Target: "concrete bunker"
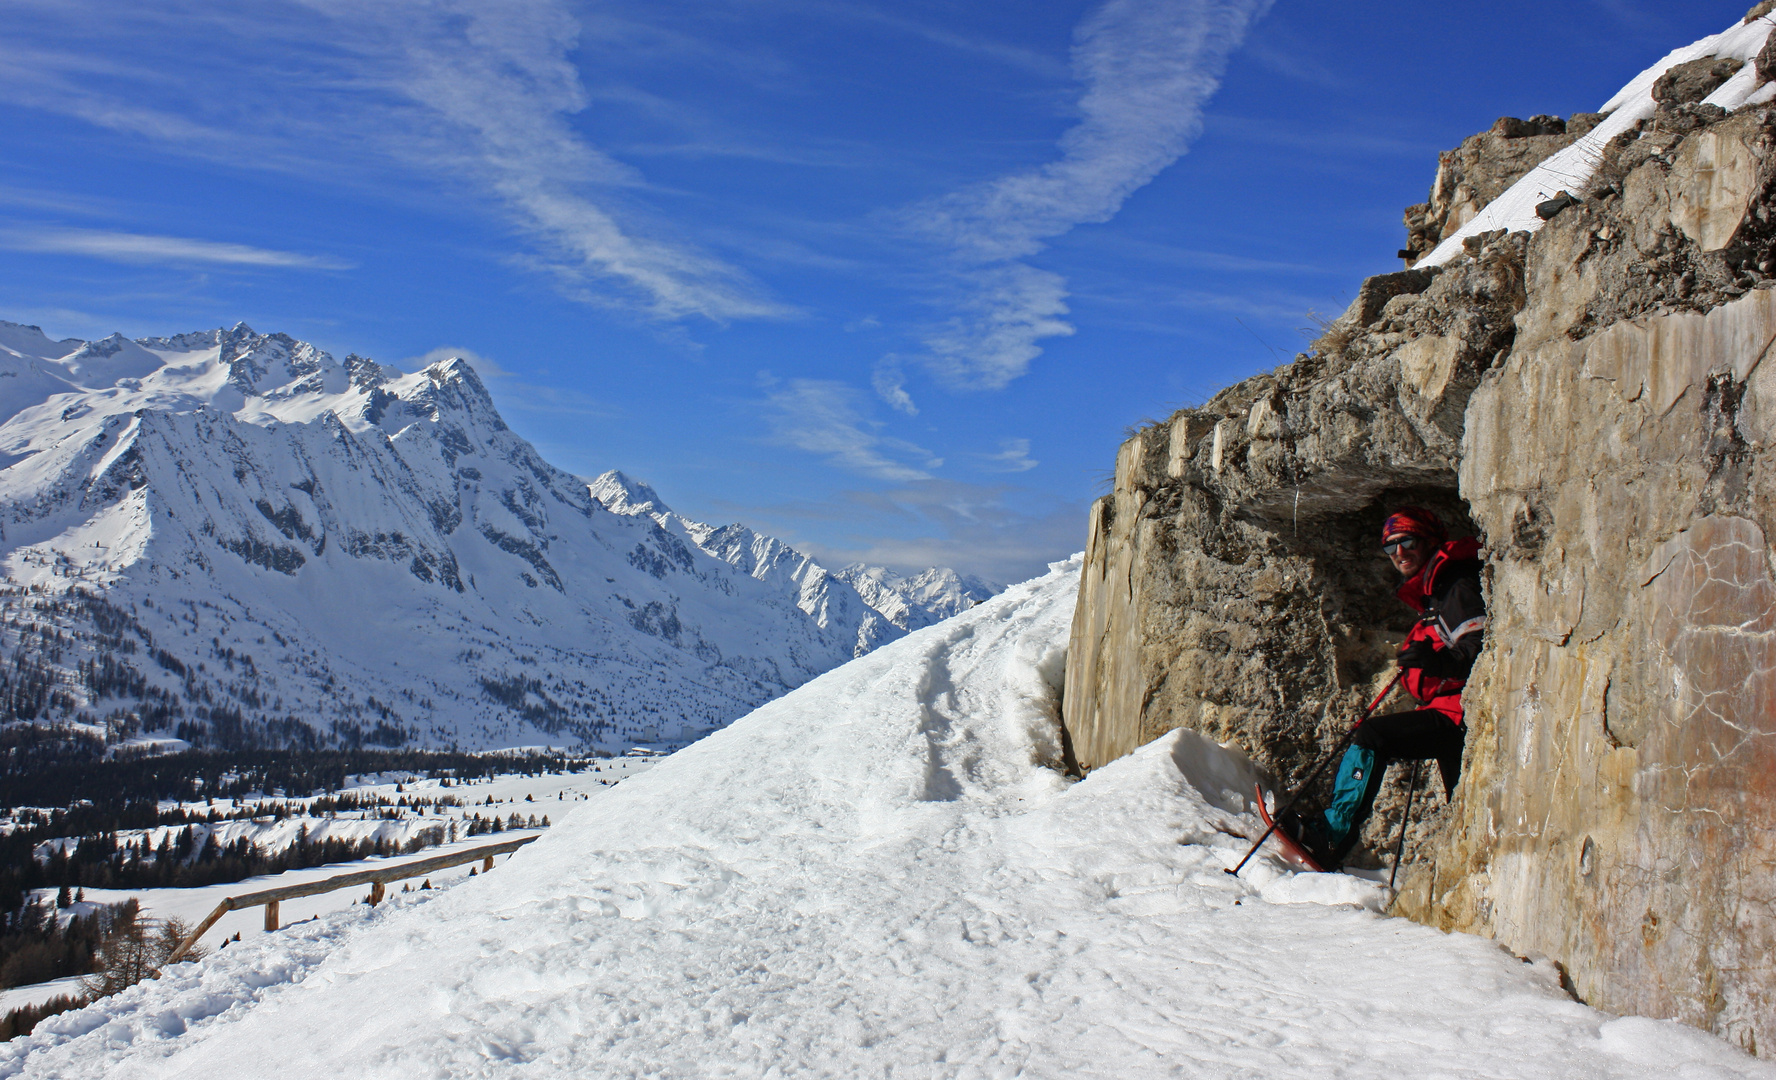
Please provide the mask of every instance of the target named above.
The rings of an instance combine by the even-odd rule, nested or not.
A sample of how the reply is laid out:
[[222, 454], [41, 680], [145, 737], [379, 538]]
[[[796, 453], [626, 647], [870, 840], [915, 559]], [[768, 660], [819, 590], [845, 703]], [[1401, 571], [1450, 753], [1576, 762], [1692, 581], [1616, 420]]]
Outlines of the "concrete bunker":
[[[1441, 271], [1375, 277], [1308, 354], [1134, 434], [1119, 452], [1114, 490], [1094, 506], [1067, 666], [1063, 716], [1082, 766], [1092, 768], [1180, 726], [1244, 748], [1285, 782], [1335, 740], [1391, 671], [1391, 650], [1409, 617], [1376, 550], [1380, 517], [1395, 500], [1428, 505], [1484, 539], [1489, 639], [1463, 695], [1468, 729], [1463, 779], [1453, 802], [1418, 819], [1393, 910], [1432, 925], [1493, 936], [1520, 954], [1541, 953], [1565, 966], [1573, 993], [1606, 1010], [1680, 1019], [1766, 1055], [1776, 1043], [1776, 782], [1776, 473], [1768, 465], [1776, 419], [1776, 108], [1661, 102], [1657, 116], [1610, 142], [1593, 186], [1555, 209], [1540, 232], [1475, 234]], [[1468, 181], [1505, 185], [1536, 156], [1513, 130], [1498, 130], [1445, 157], [1429, 210]], [[1380, 802], [1364, 846], [1375, 852], [1398, 821], [1399, 776]], [[1460, 214], [1425, 217], [1428, 243]]]
[[[1403, 504], [1435, 511], [1456, 537], [1476, 535], [1453, 470], [1412, 470], [1393, 483], [1373, 472], [1343, 477], [1324, 471], [1298, 485], [1268, 490], [1264, 499], [1229, 500], [1227, 488], [1212, 481], [1248, 467], [1250, 446], [1221, 437], [1219, 474], [1214, 468], [1215, 427], [1196, 415], [1182, 414], [1132, 437], [1120, 461], [1116, 491], [1095, 505], [1063, 703], [1063, 719], [1079, 766], [1092, 769], [1173, 729], [1186, 727], [1245, 750], [1284, 787], [1292, 787], [1337, 743], [1375, 693], [1392, 678], [1394, 656], [1416, 616], [1395, 596], [1401, 578], [1380, 551], [1380, 530], [1387, 513]], [[1396, 777], [1385, 787], [1363, 849], [1372, 864], [1406, 786]], [[1182, 424], [1198, 428], [1200, 446], [1167, 462], [1176, 431]], [[1411, 707], [1399, 694], [1383, 711]], [[1429, 812], [1443, 803], [1440, 797], [1420, 804]]]

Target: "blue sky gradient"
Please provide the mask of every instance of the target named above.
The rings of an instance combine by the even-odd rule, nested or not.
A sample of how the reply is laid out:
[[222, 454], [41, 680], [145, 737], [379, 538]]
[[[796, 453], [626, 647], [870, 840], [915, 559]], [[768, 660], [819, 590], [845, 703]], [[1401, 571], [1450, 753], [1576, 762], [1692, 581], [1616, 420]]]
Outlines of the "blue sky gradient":
[[1339, 314], [1364, 275], [1398, 269], [1402, 208], [1425, 197], [1438, 153], [1501, 116], [1593, 110], [1646, 64], [1743, 16], [1745, 2], [1613, 0], [1472, 5], [1214, 0], [940, 2], [861, 0], [440, 0], [170, 3], [0, 0], [0, 318], [39, 324], [53, 336], [150, 335], [244, 322], [408, 368], [449, 352], [474, 359], [510, 422], [558, 465], [589, 475], [616, 467], [646, 479], [687, 516], [752, 524], [832, 560], [952, 566], [1007, 582], [1083, 546], [1086, 504], [1102, 491], [1125, 428], [1209, 395], [1304, 348], [1315, 319]]

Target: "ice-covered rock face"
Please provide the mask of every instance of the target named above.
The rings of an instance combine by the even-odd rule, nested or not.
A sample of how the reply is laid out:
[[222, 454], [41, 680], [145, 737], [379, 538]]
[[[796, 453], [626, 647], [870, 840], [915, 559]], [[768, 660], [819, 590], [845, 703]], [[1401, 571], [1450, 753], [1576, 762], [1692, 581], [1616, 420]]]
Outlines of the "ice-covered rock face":
[[481, 745], [682, 741], [712, 729], [857, 654], [862, 619], [817, 618], [780, 589], [643, 515], [610, 513], [580, 479], [552, 467], [507, 427], [470, 365], [452, 358], [412, 374], [244, 326], [164, 338], [52, 342], [34, 327], [0, 322], [0, 604], [10, 621], [0, 635], [61, 690], [11, 702], [4, 720], [54, 717], [183, 731], [196, 740], [238, 745], [358, 741]]

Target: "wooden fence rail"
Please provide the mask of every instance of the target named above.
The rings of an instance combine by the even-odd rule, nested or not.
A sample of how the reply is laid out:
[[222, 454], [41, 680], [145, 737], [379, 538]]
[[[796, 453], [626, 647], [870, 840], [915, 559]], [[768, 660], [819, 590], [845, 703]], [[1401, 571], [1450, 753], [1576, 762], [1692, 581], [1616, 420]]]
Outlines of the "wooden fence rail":
[[203, 934], [228, 912], [262, 905], [266, 907], [265, 930], [273, 931], [279, 928], [279, 902], [284, 900], [322, 894], [340, 889], [368, 884], [372, 886], [369, 902], [374, 905], [384, 898], [384, 886], [390, 882], [427, 874], [476, 861], [482, 861], [484, 871], [492, 869], [494, 855], [513, 852], [540, 837], [533, 835], [405, 863], [344, 874], [306, 883], [284, 886], [226, 898], [181, 942], [166, 961], [167, 965], [179, 962]]

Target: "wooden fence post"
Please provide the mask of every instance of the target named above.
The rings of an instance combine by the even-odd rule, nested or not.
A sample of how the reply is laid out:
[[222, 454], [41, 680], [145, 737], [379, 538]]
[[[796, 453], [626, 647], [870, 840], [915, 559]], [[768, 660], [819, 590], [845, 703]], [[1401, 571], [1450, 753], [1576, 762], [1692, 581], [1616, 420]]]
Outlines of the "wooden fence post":
[[484, 873], [490, 872], [493, 868], [494, 862], [494, 857], [490, 854], [484, 860], [482, 869]]
[[165, 964], [176, 963], [185, 956], [203, 934], [228, 912], [260, 905], [265, 907], [265, 929], [272, 932], [280, 928], [279, 901], [322, 894], [339, 889], [356, 887], [367, 883], [372, 885], [371, 902], [376, 903], [385, 897], [386, 883], [429, 874], [444, 869], [479, 861], [490, 871], [495, 854], [510, 854], [540, 837], [533, 835], [448, 854], [334, 876], [323, 880], [279, 887], [224, 899], [175, 949]]

